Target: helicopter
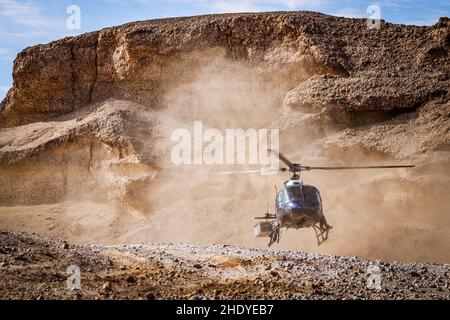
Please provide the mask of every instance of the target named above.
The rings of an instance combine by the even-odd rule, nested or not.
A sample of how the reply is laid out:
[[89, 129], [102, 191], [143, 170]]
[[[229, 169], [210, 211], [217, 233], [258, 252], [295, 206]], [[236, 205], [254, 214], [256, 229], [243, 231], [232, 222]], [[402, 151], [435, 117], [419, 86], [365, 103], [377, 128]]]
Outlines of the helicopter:
[[254, 233], [256, 237], [269, 237], [269, 247], [275, 243], [279, 243], [282, 228], [293, 228], [297, 229], [306, 228], [313, 228], [319, 246], [328, 239], [329, 232], [333, 227], [328, 224], [323, 212], [322, 199], [319, 190], [314, 186], [304, 184], [300, 177], [301, 172], [316, 170], [343, 170], [376, 169], [411, 168], [416, 167], [413, 165], [392, 165], [370, 166], [306, 166], [292, 162], [282, 154], [271, 149], [267, 150], [277, 156], [287, 167], [276, 169], [223, 172], [220, 174], [249, 173], [263, 173], [268, 171], [287, 172], [290, 174], [290, 179], [284, 183], [284, 187], [278, 191], [276, 186], [275, 213], [270, 213], [268, 209], [264, 216], [254, 218], [258, 220], [265, 220], [256, 224], [254, 228]]

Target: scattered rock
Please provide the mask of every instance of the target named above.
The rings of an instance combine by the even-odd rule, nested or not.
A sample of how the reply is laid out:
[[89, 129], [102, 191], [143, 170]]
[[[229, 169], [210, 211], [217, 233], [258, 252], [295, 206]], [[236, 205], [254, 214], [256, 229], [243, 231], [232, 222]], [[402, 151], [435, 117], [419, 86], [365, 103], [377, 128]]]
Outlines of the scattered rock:
[[156, 296], [155, 293], [151, 292], [148, 292], [146, 295], [146, 299], [149, 300], [156, 300]]
[[105, 291], [111, 291], [112, 289], [112, 285], [110, 281], [108, 281], [104, 283], [102, 287], [102, 290]]
[[275, 277], [279, 277], [279, 276], [278, 272], [277, 272], [273, 270], [270, 272], [271, 277], [272, 276]]
[[137, 277], [133, 275], [130, 275], [126, 277], [125, 281], [129, 283], [136, 283], [137, 281]]
[[[129, 253], [133, 252], [133, 275], [128, 270], [103, 272], [107, 265], [111, 247], [86, 245], [80, 246], [71, 246], [71, 251], [60, 253], [60, 242], [35, 235], [8, 232], [0, 234], [0, 247], [16, 247], [18, 252], [26, 252], [22, 239], [32, 239], [35, 243], [32, 251], [39, 262], [39, 255], [45, 256], [45, 251], [37, 249], [44, 246], [55, 253], [55, 258], [49, 261], [53, 266], [34, 264], [24, 264], [17, 261], [13, 255], [1, 256], [13, 267], [8, 269], [0, 268], [0, 299], [19, 298], [33, 299], [37, 297], [49, 299], [145, 299], [152, 300], [157, 298], [166, 299], [297, 299], [323, 298], [332, 299], [377, 299], [407, 298], [420, 299], [446, 299], [448, 293], [450, 265], [426, 264], [426, 274], [422, 274], [425, 264], [405, 264], [398, 262], [392, 265], [392, 279], [386, 275], [382, 290], [368, 290], [362, 274], [355, 275], [356, 270], [366, 269], [368, 261], [356, 258], [352, 261], [345, 258], [315, 255], [299, 252], [291, 252], [285, 261], [273, 270], [263, 270], [269, 265], [280, 258], [280, 253], [263, 249], [255, 249], [251, 251], [243, 251], [241, 259], [252, 262], [241, 267], [249, 273], [236, 273], [231, 269], [225, 270], [205, 267], [200, 274], [194, 266], [222, 255], [228, 257], [233, 254], [236, 247], [189, 245], [164, 245], [164, 249], [182, 257], [188, 262], [183, 265], [177, 265], [176, 272], [171, 263], [165, 264], [160, 261], [159, 245], [147, 245], [140, 248], [133, 246], [115, 246], [113, 250], [116, 255], [125, 254], [129, 260]], [[65, 272], [52, 270], [64, 270], [75, 261], [83, 267], [82, 282], [83, 290], [66, 291], [64, 282], [68, 279]], [[279, 273], [298, 261], [300, 257], [308, 261], [304, 268], [295, 268], [281, 277]], [[331, 271], [340, 276], [323, 278], [324, 270]], [[139, 285], [133, 286], [128, 284], [138, 282], [139, 278]], [[353, 272], [348, 272], [350, 266], [354, 267]], [[217, 282], [218, 273], [222, 280]], [[99, 292], [91, 288], [101, 288]], [[181, 276], [174, 281], [176, 274]], [[41, 285], [44, 278], [46, 285]]]
[[27, 262], [30, 260], [24, 255], [26, 254], [22, 253], [20, 254], [15, 256], [15, 259], [19, 261]]
[[410, 274], [411, 276], [416, 277], [421, 277], [420, 273], [416, 272], [417, 271], [412, 271]]

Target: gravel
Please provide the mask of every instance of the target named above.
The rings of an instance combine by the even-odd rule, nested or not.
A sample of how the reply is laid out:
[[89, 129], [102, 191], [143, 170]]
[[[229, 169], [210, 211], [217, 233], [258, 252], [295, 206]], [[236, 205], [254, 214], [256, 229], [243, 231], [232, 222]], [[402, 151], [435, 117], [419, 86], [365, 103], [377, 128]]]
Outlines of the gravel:
[[[342, 257], [321, 255], [295, 251], [279, 251], [222, 245], [172, 244], [146, 244], [107, 246], [93, 245], [69, 245], [67, 249], [63, 241], [42, 237], [37, 235], [0, 230], [0, 299], [193, 299], [414, 299], [450, 299], [450, 265], [372, 261], [364, 260], [357, 257]], [[69, 266], [79, 266], [81, 274], [81, 288], [68, 289], [67, 280], [70, 276], [66, 271]], [[370, 282], [378, 273], [381, 280], [376, 287], [377, 280]]]

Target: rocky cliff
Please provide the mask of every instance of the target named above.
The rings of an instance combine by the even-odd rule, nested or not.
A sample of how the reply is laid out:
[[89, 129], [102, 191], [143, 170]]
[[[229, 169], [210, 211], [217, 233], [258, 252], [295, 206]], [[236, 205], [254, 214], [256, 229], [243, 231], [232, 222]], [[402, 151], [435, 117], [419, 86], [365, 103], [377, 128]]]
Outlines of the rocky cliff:
[[175, 77], [190, 71], [184, 66], [204, 63], [205, 56], [199, 53], [220, 49], [231, 59], [242, 60], [258, 66], [264, 76], [289, 78], [287, 89], [294, 89], [287, 94], [287, 104], [296, 107], [312, 107], [317, 109], [333, 107], [350, 111], [378, 111], [418, 107], [434, 97], [446, 95], [449, 83], [449, 57], [450, 35], [449, 19], [443, 18], [433, 27], [404, 26], [383, 22], [380, 30], [368, 30], [365, 19], [346, 19], [315, 13], [293, 13], [234, 14], [158, 20], [132, 23], [25, 49], [17, 57], [14, 63], [14, 85], [2, 105], [2, 127], [23, 124], [76, 111], [90, 104], [112, 98], [131, 100], [157, 110], [161, 107], [160, 102]]

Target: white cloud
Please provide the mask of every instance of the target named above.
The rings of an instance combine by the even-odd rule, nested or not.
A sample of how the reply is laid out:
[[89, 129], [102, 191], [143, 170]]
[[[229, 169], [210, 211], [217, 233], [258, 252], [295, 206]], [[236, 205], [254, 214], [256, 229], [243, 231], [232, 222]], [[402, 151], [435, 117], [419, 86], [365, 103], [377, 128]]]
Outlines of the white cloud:
[[[167, 0], [165, 2], [176, 4], [187, 4], [202, 8], [216, 13], [235, 12], [263, 11], [272, 10], [290, 10], [318, 8], [321, 6], [330, 2], [330, 0]], [[152, 0], [134, 0], [132, 1], [128, 1], [143, 5], [152, 4]], [[123, 0], [103, 0], [110, 3], [123, 4]]]
[[340, 17], [353, 18], [367, 18], [368, 16], [366, 12], [357, 9], [351, 8], [344, 8], [332, 13], [332, 15]]
[[276, 3], [280, 4], [290, 9], [303, 8], [310, 8], [319, 7], [327, 3], [327, 1], [323, 0], [285, 0], [273, 1], [267, 0], [269, 1], [263, 1], [261, 2]]
[[319, 10], [321, 6], [331, 3], [331, 0], [167, 0], [163, 1], [159, 0], [133, 0], [129, 1], [125, 0], [101, 0], [107, 3], [126, 6], [127, 5], [138, 4], [143, 6], [148, 5], [152, 5], [156, 2], [171, 3], [169, 4], [191, 5], [202, 9], [212, 13], [222, 13], [245, 12], [272, 11], [281, 10], [290, 10], [313, 9]]
[[12, 55], [14, 54], [14, 50], [13, 50], [9, 48], [1, 48], [0, 46], [0, 60], [3, 61], [8, 61], [13, 60]]
[[213, 1], [209, 3], [208, 2], [208, 7], [215, 10], [215, 12], [224, 12], [222, 13], [229, 12], [242, 12], [257, 11], [258, 9], [253, 2], [254, 1], [238, 0], [240, 1]]
[[[231, 12], [247, 12], [254, 11], [277, 10], [284, 10], [282, 9], [290, 10], [312, 8], [317, 8], [323, 5], [328, 1], [324, 0], [230, 0], [218, 0], [214, 1], [202, 0], [198, 0], [193, 2], [195, 5], [206, 8], [218, 13]], [[139, 1], [146, 1], [144, 0], [136, 0]], [[177, 3], [177, 0], [173, 1]]]
[[408, 1], [387, 0], [386, 0], [382, 0], [372, 3], [375, 5], [379, 5], [380, 7], [401, 9], [405, 9], [409, 8]]
[[423, 26], [430, 26], [435, 24], [438, 22], [438, 18], [423, 18], [425, 19], [415, 20], [411, 20], [403, 21], [402, 24], [410, 25]]
[[47, 11], [43, 8], [36, 5], [31, 1], [7, 0], [0, 0], [0, 19], [4, 20], [9, 25], [14, 26], [14, 28], [10, 28], [15, 32], [6, 32], [6, 30], [0, 30], [0, 37], [5, 39], [30, 38], [46, 38], [50, 36], [62, 36], [67, 35], [66, 28], [65, 29], [66, 24], [64, 18], [51, 18], [46, 15]]
[[41, 14], [42, 9], [39, 7], [32, 4], [32, 2], [20, 2], [16, 0], [0, 0], [0, 15], [11, 19], [14, 23], [31, 27], [40, 27], [48, 25], [48, 21]]
[[[105, 2], [109, 4], [120, 5], [126, 5], [133, 1], [119, 0], [102, 0]], [[135, 0], [135, 2], [140, 3], [145, 3], [143, 4], [151, 3], [145, 0]]]
[[17, 38], [40, 38], [52, 36], [57, 36], [60, 34], [58, 33], [42, 30], [26, 30], [28, 31], [19, 32], [5, 33], [2, 35]]

